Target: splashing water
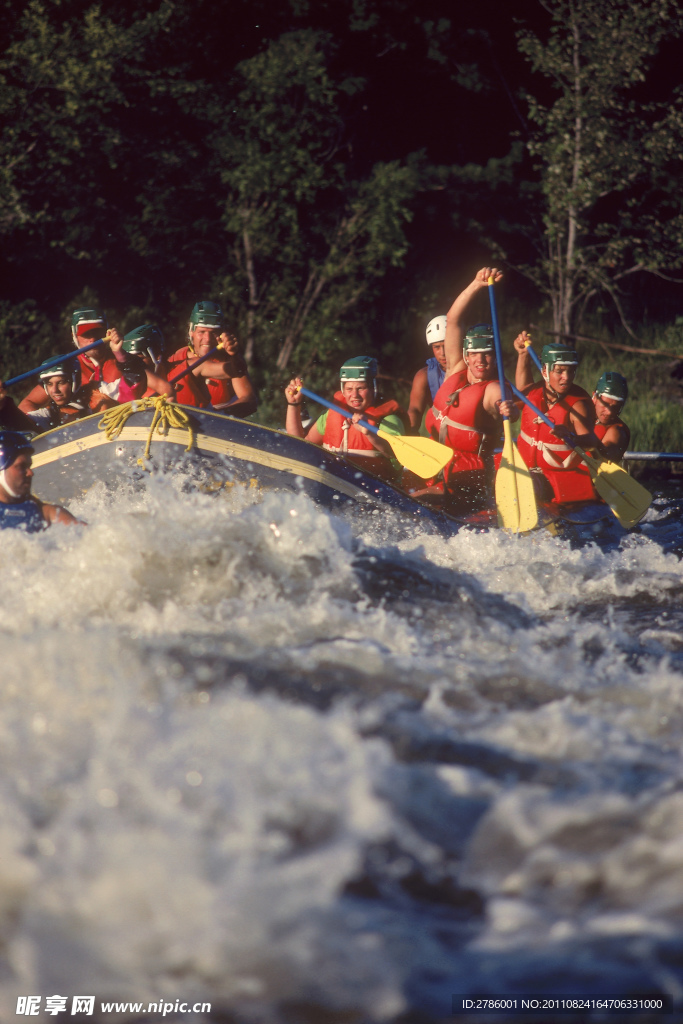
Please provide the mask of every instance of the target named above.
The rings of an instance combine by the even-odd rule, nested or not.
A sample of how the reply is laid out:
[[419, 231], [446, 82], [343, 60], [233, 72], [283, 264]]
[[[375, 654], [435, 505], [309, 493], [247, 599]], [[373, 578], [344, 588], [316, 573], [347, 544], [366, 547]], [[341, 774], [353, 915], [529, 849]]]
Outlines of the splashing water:
[[522, 538], [464, 530], [452, 538], [406, 533], [392, 516], [333, 518], [302, 496], [187, 493], [175, 480], [158, 477], [140, 491], [94, 489], [71, 508], [90, 523], [87, 529], [56, 528], [41, 536], [0, 535], [0, 645], [3, 699], [0, 720], [0, 1019], [14, 1019], [17, 995], [88, 992], [100, 999], [210, 1001], [215, 1019], [269, 1023], [447, 1019], [455, 993], [668, 991], [680, 998], [683, 943], [683, 687], [682, 577], [677, 526], [658, 536], [656, 511], [644, 530], [608, 553], [539, 534]]

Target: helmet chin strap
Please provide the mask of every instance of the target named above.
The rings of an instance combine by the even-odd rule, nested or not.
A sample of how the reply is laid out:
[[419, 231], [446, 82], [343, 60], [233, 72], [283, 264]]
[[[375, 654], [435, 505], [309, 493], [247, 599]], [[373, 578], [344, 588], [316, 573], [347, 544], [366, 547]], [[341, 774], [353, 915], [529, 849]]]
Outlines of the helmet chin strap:
[[0, 473], [0, 485], [11, 497], [15, 498], [19, 498], [22, 496], [20, 494], [14, 491], [8, 483], [6, 477], [6, 471], [2, 470]]
[[549, 382], [549, 370], [547, 364], [543, 364], [542, 373], [543, 378], [547, 389], [551, 394], [554, 398], [557, 402], [560, 398], [559, 392], [558, 394]]

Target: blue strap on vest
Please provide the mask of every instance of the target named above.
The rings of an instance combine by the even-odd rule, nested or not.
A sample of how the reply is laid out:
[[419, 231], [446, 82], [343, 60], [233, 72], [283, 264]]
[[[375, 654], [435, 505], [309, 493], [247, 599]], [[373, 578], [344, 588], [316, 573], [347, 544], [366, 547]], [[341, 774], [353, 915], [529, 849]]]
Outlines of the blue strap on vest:
[[430, 357], [426, 362], [428, 373], [428, 383], [433, 400], [446, 376], [445, 371], [439, 364], [435, 357]]
[[30, 498], [22, 503], [6, 503], [0, 502], [0, 529], [12, 528], [21, 530], [27, 533], [43, 532], [47, 525], [40, 507], [37, 502]]

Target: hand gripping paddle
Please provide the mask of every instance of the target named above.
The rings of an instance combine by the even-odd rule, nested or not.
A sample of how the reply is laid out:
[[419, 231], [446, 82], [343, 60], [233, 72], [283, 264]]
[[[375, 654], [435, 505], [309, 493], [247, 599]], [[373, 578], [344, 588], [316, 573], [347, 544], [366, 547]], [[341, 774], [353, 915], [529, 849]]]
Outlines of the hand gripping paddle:
[[[538, 525], [538, 517], [533, 482], [530, 472], [512, 439], [511, 428], [508, 416], [503, 416], [504, 446], [499, 468], [496, 474], [495, 485], [495, 497], [499, 526], [516, 533], [528, 532]], [[495, 348], [501, 394], [501, 400], [505, 400], [505, 381], [501, 346], [494, 292], [494, 281], [492, 277], [488, 280], [489, 295]]]
[[[438, 474], [453, 457], [453, 450], [430, 438], [395, 435], [389, 433], [362, 419], [359, 424], [388, 442], [397, 460], [406, 468], [422, 479], [428, 479]], [[301, 386], [300, 392], [314, 401], [336, 412], [348, 420], [352, 419], [353, 414], [337, 405], [330, 402]]]

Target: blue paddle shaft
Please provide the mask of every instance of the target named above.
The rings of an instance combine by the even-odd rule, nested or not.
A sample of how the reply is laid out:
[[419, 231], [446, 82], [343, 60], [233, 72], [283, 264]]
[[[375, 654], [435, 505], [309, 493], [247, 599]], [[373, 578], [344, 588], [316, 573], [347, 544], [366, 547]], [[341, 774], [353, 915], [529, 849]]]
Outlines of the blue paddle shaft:
[[82, 354], [104, 343], [103, 338], [88, 345], [62, 356], [58, 356], [47, 361], [39, 367], [16, 376], [4, 382], [4, 386], [7, 387], [14, 385], [36, 375], [39, 370], [46, 369]]
[[[505, 387], [505, 380], [500, 337], [494, 291], [495, 286], [492, 282], [488, 284], [492, 323], [493, 329], [495, 350], [501, 395], [501, 401], [505, 401], [506, 392]], [[503, 421], [509, 420], [507, 416], [504, 416]]]
[[543, 365], [541, 361], [531, 345], [527, 346], [527, 352], [528, 352], [539, 371], [543, 372]]
[[683, 461], [683, 453], [649, 452], [627, 452], [621, 457], [627, 461]]
[[[301, 394], [341, 415], [345, 418], [350, 420], [354, 416], [352, 413], [312, 392], [304, 387], [299, 388]], [[359, 424], [375, 434], [379, 434], [379, 429], [372, 424], [362, 419]]]

